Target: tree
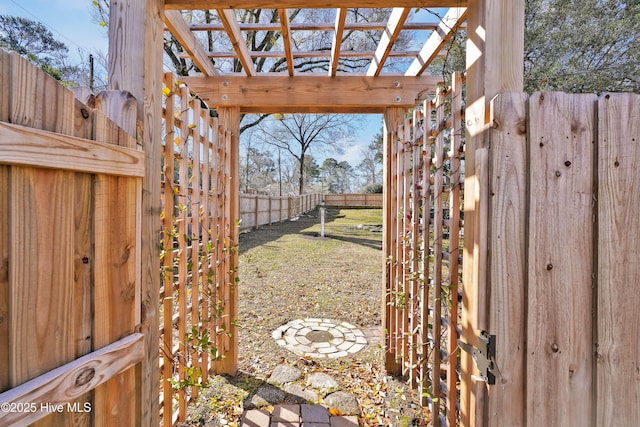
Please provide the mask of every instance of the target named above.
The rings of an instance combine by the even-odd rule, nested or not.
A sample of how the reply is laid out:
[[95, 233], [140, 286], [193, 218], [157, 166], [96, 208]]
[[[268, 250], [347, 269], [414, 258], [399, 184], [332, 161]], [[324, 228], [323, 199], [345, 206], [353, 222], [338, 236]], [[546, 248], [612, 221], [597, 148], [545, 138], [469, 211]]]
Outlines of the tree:
[[241, 159], [240, 171], [241, 187], [243, 184], [245, 189], [252, 188], [264, 190], [275, 182], [275, 174], [277, 171], [277, 167], [270, 151], [262, 150], [258, 147], [247, 147], [245, 158]]
[[67, 82], [74, 82], [81, 71], [80, 67], [68, 64], [68, 49], [66, 45], [55, 38], [50, 30], [43, 24], [26, 18], [7, 15], [0, 15], [0, 47], [15, 51], [40, 67], [55, 79]]
[[297, 160], [299, 177], [298, 193], [303, 194], [306, 175], [305, 166], [305, 159], [313, 146], [319, 151], [330, 149], [339, 150], [341, 142], [345, 141], [355, 125], [356, 117], [347, 115], [335, 114], [287, 114], [266, 120], [256, 133], [261, 142], [274, 146], [287, 152]]
[[527, 0], [525, 18], [525, 91], [532, 92], [538, 90], [557, 90], [575, 93], [600, 93], [604, 91], [631, 91], [640, 92], [640, 76], [638, 72], [640, 52], [640, 3], [636, 0]]
[[376, 134], [365, 150], [361, 150], [362, 155], [363, 157], [361, 161], [358, 165], [358, 168], [362, 173], [365, 178], [365, 186], [373, 186], [379, 183], [381, 177], [379, 171], [382, 167], [383, 157], [383, 137], [382, 132]]

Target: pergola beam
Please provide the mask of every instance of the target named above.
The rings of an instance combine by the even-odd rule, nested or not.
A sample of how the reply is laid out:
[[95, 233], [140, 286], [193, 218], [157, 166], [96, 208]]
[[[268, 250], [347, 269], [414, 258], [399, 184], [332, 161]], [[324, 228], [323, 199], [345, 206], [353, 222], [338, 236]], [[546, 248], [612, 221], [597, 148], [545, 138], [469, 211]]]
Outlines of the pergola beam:
[[[288, 24], [291, 31], [333, 31], [335, 28], [335, 23], [313, 23], [307, 22], [295, 23]], [[353, 22], [344, 24], [344, 30], [374, 31], [386, 29], [387, 24], [383, 22]], [[279, 23], [239, 23], [239, 28], [243, 31], [279, 31], [281, 27]], [[426, 22], [422, 23], [418, 22], [405, 22], [402, 29], [405, 30], [434, 30], [438, 28], [439, 23], [431, 22]], [[224, 31], [225, 29], [223, 25], [215, 23], [202, 23], [198, 24], [192, 24], [188, 27], [193, 31]]]
[[461, 7], [452, 7], [444, 16], [437, 30], [432, 33], [425, 43], [419, 54], [406, 71], [405, 75], [410, 76], [420, 75], [437, 55], [449, 39], [465, 19], [467, 12], [467, 8]]
[[281, 27], [281, 35], [282, 35], [289, 76], [294, 76], [294, 66], [291, 45], [291, 35], [289, 26], [289, 22], [288, 13], [286, 9], [278, 9], [279, 18]]
[[192, 32], [183, 17], [180, 11], [168, 10], [165, 13], [165, 23], [169, 29], [192, 59], [201, 72], [207, 76], [213, 76], [219, 74], [210, 60], [208, 55], [204, 48]]
[[343, 34], [347, 15], [347, 8], [339, 8], [336, 12], [336, 16], [334, 34], [332, 45], [330, 66], [329, 69], [329, 76], [335, 76], [336, 74], [337, 68], [339, 61]]
[[[347, 3], [341, 0], [226, 0], [223, 4], [224, 8], [229, 9], [281, 9], [316, 8], [339, 8], [347, 6], [351, 8], [386, 8], [390, 6], [388, 0], [354, 0]], [[199, 10], [220, 9], [221, 2], [214, 0], [165, 0], [164, 4], [166, 10]], [[395, 7], [402, 7], [415, 8], [420, 7], [425, 8], [454, 7], [467, 6], [470, 0], [399, 0], [393, 3]]]
[[386, 27], [382, 35], [371, 63], [367, 71], [367, 76], [375, 76], [379, 75], [390, 52], [403, 27], [405, 21], [411, 12], [411, 8], [393, 8]]
[[243, 37], [234, 11], [227, 9], [218, 9], [217, 12], [230, 39], [232, 45], [236, 53], [238, 58], [242, 65], [246, 75], [251, 76], [256, 75], [256, 70]]
[[[291, 52], [292, 58], [330, 58], [332, 54], [329, 50], [320, 50], [316, 51]], [[286, 58], [286, 51], [249, 51], [249, 55], [253, 58]], [[358, 58], [373, 57], [375, 52], [371, 50], [363, 51], [355, 51], [349, 50], [340, 52], [340, 57]], [[209, 58], [236, 58], [235, 52], [219, 51], [205, 52]], [[419, 54], [419, 51], [390, 51], [388, 57], [414, 57]], [[180, 55], [181, 58], [187, 58], [191, 57], [187, 52]], [[447, 52], [441, 51], [437, 56], [443, 56]]]
[[242, 112], [259, 112], [266, 113], [295, 111], [300, 112], [323, 112], [340, 110], [341, 112], [360, 113], [382, 112], [386, 107], [393, 106], [410, 108], [416, 105], [417, 100], [423, 99], [430, 93], [434, 91], [441, 78], [437, 76], [418, 76], [414, 77], [396, 76], [379, 76], [375, 77], [357, 76], [335, 76], [335, 77], [299, 75], [295, 77], [279, 76], [254, 76], [250, 78], [233, 76], [205, 77], [182, 77], [184, 82], [212, 107], [240, 107]]

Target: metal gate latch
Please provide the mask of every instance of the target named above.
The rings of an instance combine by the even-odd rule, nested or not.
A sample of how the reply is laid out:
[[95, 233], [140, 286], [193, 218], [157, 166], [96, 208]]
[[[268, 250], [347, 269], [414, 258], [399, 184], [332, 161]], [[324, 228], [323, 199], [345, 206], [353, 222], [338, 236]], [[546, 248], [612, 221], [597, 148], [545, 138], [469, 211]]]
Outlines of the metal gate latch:
[[496, 377], [495, 374], [495, 365], [494, 363], [496, 351], [496, 335], [492, 335], [482, 329], [479, 333], [477, 341], [478, 348], [476, 348], [471, 345], [460, 340], [458, 340], [458, 346], [468, 353], [472, 355], [481, 376], [487, 384], [491, 385], [495, 384]]

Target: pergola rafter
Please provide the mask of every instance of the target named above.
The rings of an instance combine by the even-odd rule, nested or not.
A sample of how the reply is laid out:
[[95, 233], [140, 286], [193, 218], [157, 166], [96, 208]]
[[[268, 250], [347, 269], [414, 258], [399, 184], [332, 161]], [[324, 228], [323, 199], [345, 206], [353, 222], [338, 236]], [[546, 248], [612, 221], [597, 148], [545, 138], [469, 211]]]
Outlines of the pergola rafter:
[[336, 17], [334, 35], [332, 46], [331, 57], [331, 61], [329, 69], [329, 76], [335, 76], [340, 56], [341, 46], [346, 20], [347, 14], [347, 8], [339, 8], [336, 12]]
[[437, 30], [433, 32], [426, 42], [418, 55], [408, 69], [405, 74], [409, 76], [421, 75], [431, 62], [437, 55], [454, 33], [465, 18], [467, 13], [467, 9], [463, 7], [450, 8], [443, 18]]
[[379, 75], [386, 60], [390, 53], [394, 43], [398, 37], [405, 21], [411, 12], [411, 8], [394, 8], [390, 16], [386, 27], [383, 33], [371, 63], [367, 72], [367, 76], [375, 76]]
[[[301, 60], [327, 60], [325, 78], [346, 77], [353, 78], [386, 76], [395, 78], [394, 82], [400, 85], [405, 84], [397, 78], [403, 75], [413, 77], [421, 76], [433, 59], [444, 55], [442, 49], [457, 29], [463, 25], [466, 13], [465, 0], [439, 0], [435, 1], [411, 0], [396, 2], [388, 18], [380, 22], [354, 22], [348, 13], [355, 8], [377, 8], [390, 7], [388, 2], [375, 0], [355, 1], [347, 4], [327, 2], [286, 0], [274, 4], [249, 0], [235, 0], [225, 3], [223, 8], [206, 1], [188, 0], [167, 0], [165, 4], [165, 20], [168, 29], [185, 48], [180, 58], [191, 58], [205, 77], [220, 76], [239, 77], [239, 70], [224, 70], [227, 66], [223, 60], [216, 68], [212, 59], [236, 59], [242, 66], [242, 75], [249, 77], [283, 77], [296, 78], [313, 74], [313, 79], [303, 80], [302, 88], [312, 80], [316, 86], [324, 85], [332, 90], [332, 100], [342, 112], [381, 112], [384, 106], [408, 106], [434, 92], [438, 80], [432, 78], [424, 80], [430, 87], [419, 90], [420, 96], [408, 96], [404, 93], [400, 104], [393, 98], [382, 94], [380, 99], [369, 100], [359, 107], [353, 103], [352, 89], [348, 79], [321, 80], [314, 72], [295, 71]], [[294, 44], [296, 32], [324, 31], [332, 33], [331, 50], [305, 50]], [[297, 22], [289, 17], [289, 9], [304, 8], [329, 8], [335, 6], [335, 22]], [[342, 45], [346, 32], [378, 32], [379, 40], [375, 50], [347, 48]], [[201, 31], [212, 32], [225, 32], [232, 48], [228, 50], [207, 51], [194, 34]], [[239, 23], [235, 9], [251, 9], [270, 9], [279, 16], [279, 22]], [[201, 24], [188, 24], [177, 9], [212, 9], [216, 11], [220, 22]], [[281, 38], [270, 50], [249, 50], [247, 32], [268, 31]], [[398, 48], [396, 43], [403, 31], [431, 31], [420, 51]], [[419, 22], [424, 15], [412, 14], [415, 8], [428, 7], [433, 8], [453, 5], [439, 22]], [[253, 61], [260, 58], [286, 60], [286, 72], [257, 71]], [[372, 58], [367, 70], [343, 70], [339, 65], [352, 60], [358, 60]], [[398, 70], [403, 62], [394, 61], [394, 67], [385, 65], [389, 58], [414, 58], [413, 62], [406, 71]], [[297, 105], [305, 111], [315, 111], [329, 108], [329, 106]], [[212, 107], [230, 104], [219, 97], [207, 100]], [[263, 86], [247, 83], [243, 87], [258, 91], [258, 96], [262, 96]], [[275, 106], [293, 111], [295, 107], [276, 102], [268, 110], [274, 111]], [[244, 107], [257, 111], [264, 107], [247, 102]], [[378, 92], [369, 90], [373, 86], [368, 84], [366, 92], [368, 96], [378, 96]], [[440, 10], [430, 12], [429, 17], [443, 15]], [[211, 86], [217, 85], [219, 80], [209, 82]], [[204, 87], [200, 80], [197, 87]]]

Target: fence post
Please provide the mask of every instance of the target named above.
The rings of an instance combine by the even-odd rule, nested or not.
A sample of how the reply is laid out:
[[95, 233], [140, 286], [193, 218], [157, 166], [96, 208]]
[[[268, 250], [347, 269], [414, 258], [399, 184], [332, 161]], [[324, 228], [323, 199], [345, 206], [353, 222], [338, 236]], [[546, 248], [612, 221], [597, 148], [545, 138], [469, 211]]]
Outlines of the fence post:
[[254, 215], [255, 221], [254, 226], [256, 230], [259, 229], [259, 198], [258, 200], [259, 196], [260, 195], [256, 194], [255, 199], [255, 206]]
[[269, 196], [268, 203], [269, 214], [269, 218], [268, 223], [270, 227], [272, 224], [272, 198], [273, 197]]

